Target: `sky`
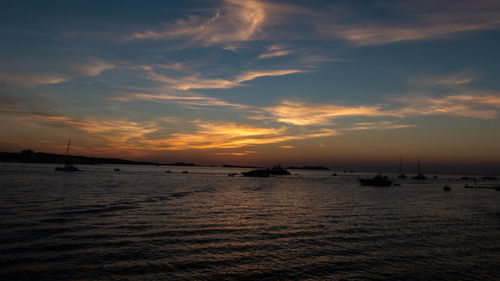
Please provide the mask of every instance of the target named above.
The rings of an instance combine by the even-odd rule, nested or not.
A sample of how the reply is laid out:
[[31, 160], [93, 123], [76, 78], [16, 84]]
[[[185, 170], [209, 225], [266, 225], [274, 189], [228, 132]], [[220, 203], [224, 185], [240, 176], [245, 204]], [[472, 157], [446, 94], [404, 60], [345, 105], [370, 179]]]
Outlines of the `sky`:
[[42, 152], [64, 153], [67, 139], [72, 138], [71, 153], [77, 155], [111, 157], [167, 163], [181, 161], [207, 165], [233, 164], [238, 165], [322, 165], [339, 168], [380, 169], [395, 170], [401, 156], [407, 169], [414, 169], [419, 157], [427, 170], [471, 169], [500, 172], [500, 1], [262, 1], [258, 0], [238, 1], [111, 1], [1, 1], [0, 9], [0, 150], [15, 152], [28, 148]]

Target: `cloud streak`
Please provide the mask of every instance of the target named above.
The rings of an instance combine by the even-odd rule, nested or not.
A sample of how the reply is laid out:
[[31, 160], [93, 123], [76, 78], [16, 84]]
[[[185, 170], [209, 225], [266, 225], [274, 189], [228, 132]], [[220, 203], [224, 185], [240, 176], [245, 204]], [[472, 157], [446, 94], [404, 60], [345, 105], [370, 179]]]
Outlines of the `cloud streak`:
[[496, 93], [479, 95], [471, 94], [452, 95], [441, 97], [432, 97], [420, 95], [418, 96], [409, 96], [397, 98], [394, 101], [407, 105], [407, 106], [394, 110], [398, 114], [404, 116], [442, 115], [460, 116], [481, 119], [494, 119], [498, 117], [500, 112], [500, 94]]
[[65, 71], [57, 71], [53, 70], [48, 72], [35, 72], [31, 71], [23, 72], [13, 70], [0, 73], [0, 82], [12, 85], [26, 87], [33, 87], [41, 85], [50, 85], [57, 84], [69, 81], [77, 77], [86, 76], [96, 76], [107, 70], [115, 69], [116, 65], [102, 60], [94, 59], [90, 59], [83, 62], [64, 62], [59, 64]]
[[295, 69], [279, 69], [277, 70], [254, 70], [242, 72], [232, 79], [211, 79], [203, 78], [198, 75], [194, 75], [175, 78], [159, 74], [153, 71], [148, 71], [148, 77], [155, 81], [165, 83], [170, 87], [177, 90], [186, 91], [194, 89], [227, 89], [245, 85], [241, 84], [258, 78], [282, 76], [306, 72], [305, 70]]
[[309, 104], [301, 102], [283, 101], [279, 105], [261, 108], [263, 114], [252, 115], [247, 117], [251, 119], [261, 120], [270, 119], [275, 121], [299, 126], [318, 125], [325, 125], [330, 124], [331, 119], [335, 118], [351, 116], [391, 116], [393, 113], [382, 111], [380, 106], [376, 105], [362, 106], [354, 106], [354, 107], [335, 105], [323, 104]]
[[250, 107], [242, 104], [232, 103], [227, 102], [220, 99], [215, 98], [191, 93], [175, 94], [159, 94], [137, 93], [127, 93], [117, 97], [111, 98], [111, 100], [124, 101], [130, 101], [139, 100], [155, 102], [166, 103], [173, 103], [185, 105], [200, 106], [215, 106], [230, 107], [238, 109], [246, 109]]
[[288, 131], [287, 127], [271, 128], [264, 128], [249, 124], [219, 121], [215, 122], [199, 121], [195, 121], [196, 129], [193, 133], [175, 133], [170, 135], [170, 137], [160, 140], [153, 140], [146, 142], [150, 145], [160, 149], [173, 150], [180, 150], [193, 149], [197, 150], [216, 149], [231, 149], [252, 146], [267, 144], [278, 143], [286, 141], [321, 137], [332, 136], [338, 134], [337, 130], [329, 129], [323, 129], [297, 134], [293, 134]]
[[440, 76], [428, 76], [410, 79], [410, 82], [416, 84], [424, 86], [435, 86], [435, 85], [439, 86], [452, 87], [450, 88], [467, 85], [472, 82], [476, 79], [476, 75], [471, 72], [464, 71], [466, 72], [459, 72], [448, 75]]
[[195, 42], [200, 42], [206, 45], [227, 44], [234, 42], [241, 42], [250, 40], [255, 37], [262, 27], [266, 19], [266, 14], [265, 5], [260, 1], [245, 1], [227, 0], [222, 7], [216, 10], [214, 15], [210, 17], [205, 17], [192, 15], [185, 19], [180, 19], [173, 23], [169, 24], [161, 30], [149, 30], [133, 33], [125, 36], [124, 40], [157, 40], [168, 39], [187, 38]]
[[[356, 23], [362, 20], [359, 20], [355, 23], [344, 23], [332, 22], [329, 18], [316, 27], [318, 32], [331, 38], [336, 38], [348, 41], [355, 45], [360, 46], [381, 45], [399, 42], [436, 39], [449, 38], [467, 32], [495, 29], [500, 28], [500, 4], [495, 1], [441, 1], [432, 3], [426, 2], [426, 5], [407, 5], [411, 8], [399, 9], [398, 13], [405, 13], [409, 11], [406, 21], [399, 20], [398, 22], [386, 23], [364, 20], [364, 23]], [[434, 9], [429, 11], [429, 6]], [[397, 4], [392, 6], [402, 6]]]

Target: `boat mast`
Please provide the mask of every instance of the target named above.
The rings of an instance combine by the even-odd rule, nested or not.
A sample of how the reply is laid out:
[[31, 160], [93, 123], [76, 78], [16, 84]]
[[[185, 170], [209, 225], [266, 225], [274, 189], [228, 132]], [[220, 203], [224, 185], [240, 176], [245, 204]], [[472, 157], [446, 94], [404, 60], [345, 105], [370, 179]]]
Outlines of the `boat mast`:
[[69, 148], [71, 139], [68, 139], [68, 141], [66, 155], [67, 157], [69, 154]]
[[418, 158], [417, 167], [417, 174], [421, 174], [420, 167], [420, 158]]
[[69, 160], [69, 148], [71, 139], [68, 139], [67, 149], [66, 154], [66, 163], [67, 165], [70, 161]]
[[402, 174], [402, 156], [400, 156], [399, 170], [399, 174]]

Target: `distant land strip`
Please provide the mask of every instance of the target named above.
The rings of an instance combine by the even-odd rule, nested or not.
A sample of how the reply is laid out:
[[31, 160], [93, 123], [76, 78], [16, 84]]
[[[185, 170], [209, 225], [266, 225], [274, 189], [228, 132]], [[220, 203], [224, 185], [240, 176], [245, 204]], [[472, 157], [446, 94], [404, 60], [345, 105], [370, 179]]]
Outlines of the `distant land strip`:
[[226, 164], [221, 167], [228, 168], [261, 168], [263, 167], [252, 166], [248, 166], [232, 165]]
[[304, 166], [300, 167], [290, 166], [291, 167], [286, 167], [286, 169], [294, 169], [311, 170], [330, 170], [329, 168], [321, 166]]
[[193, 163], [178, 162], [169, 164], [164, 164], [142, 161], [133, 161], [115, 158], [108, 158], [92, 157], [68, 155], [55, 154], [40, 152], [35, 152], [31, 150], [24, 150], [18, 153], [8, 152], [0, 152], [0, 162], [13, 162], [36, 163], [64, 163], [69, 162], [73, 164], [117, 164], [140, 165], [157, 165], [180, 166], [197, 166]]

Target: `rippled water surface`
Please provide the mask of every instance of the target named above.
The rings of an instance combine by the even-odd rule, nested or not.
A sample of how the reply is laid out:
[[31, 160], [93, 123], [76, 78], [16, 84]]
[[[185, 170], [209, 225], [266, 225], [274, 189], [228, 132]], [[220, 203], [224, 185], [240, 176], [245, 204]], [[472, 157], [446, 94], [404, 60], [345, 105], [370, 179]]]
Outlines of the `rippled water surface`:
[[[404, 180], [400, 186], [383, 188], [359, 186], [357, 179], [371, 175], [349, 174], [332, 177], [331, 172], [295, 171], [293, 176], [264, 178], [228, 177], [228, 173], [246, 170], [224, 168], [120, 166], [121, 172], [113, 172], [114, 166], [80, 166], [84, 171], [76, 173], [55, 172], [52, 165], [39, 165], [4, 163], [0, 166], [0, 279], [5, 280], [341, 280], [500, 280], [500, 192], [487, 189], [464, 189], [459, 176], [445, 176], [426, 181]], [[443, 192], [442, 187], [447, 184], [452, 187], [452, 192]], [[500, 185], [499, 181], [486, 184]]]

